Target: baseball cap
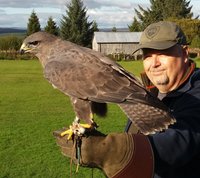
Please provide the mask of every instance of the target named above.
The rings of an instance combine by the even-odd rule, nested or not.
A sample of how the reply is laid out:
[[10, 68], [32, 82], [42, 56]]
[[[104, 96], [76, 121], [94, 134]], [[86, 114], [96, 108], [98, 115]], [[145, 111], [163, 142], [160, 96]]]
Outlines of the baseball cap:
[[186, 38], [186, 37], [181, 28], [176, 24], [172, 22], [166, 21], [159, 21], [161, 22], [154, 23], [149, 25], [143, 32], [141, 36], [140, 41], [133, 53], [134, 53], [140, 49], [147, 48], [162, 50], [167, 49], [175, 45], [175, 44], [186, 45], [188, 44]]

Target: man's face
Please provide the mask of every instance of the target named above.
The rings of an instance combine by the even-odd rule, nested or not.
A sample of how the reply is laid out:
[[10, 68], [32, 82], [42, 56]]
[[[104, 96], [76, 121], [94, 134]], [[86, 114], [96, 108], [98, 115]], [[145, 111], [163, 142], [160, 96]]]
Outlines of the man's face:
[[157, 88], [158, 88], [160, 92], [165, 93], [170, 91], [178, 87], [181, 80], [184, 75], [185, 71], [187, 70], [188, 64], [188, 58], [187, 60], [188, 55], [187, 48], [183, 48], [183, 47], [179, 45], [175, 45], [175, 46], [165, 50], [143, 49], [144, 58], [143, 65], [144, 65], [144, 69], [148, 77]]

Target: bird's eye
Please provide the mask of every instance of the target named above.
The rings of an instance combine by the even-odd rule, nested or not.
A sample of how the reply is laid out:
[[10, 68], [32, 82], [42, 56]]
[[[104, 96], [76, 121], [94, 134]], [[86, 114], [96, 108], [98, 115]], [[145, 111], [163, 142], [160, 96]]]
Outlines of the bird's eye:
[[38, 45], [39, 43], [39, 41], [34, 41], [29, 43], [31, 45]]

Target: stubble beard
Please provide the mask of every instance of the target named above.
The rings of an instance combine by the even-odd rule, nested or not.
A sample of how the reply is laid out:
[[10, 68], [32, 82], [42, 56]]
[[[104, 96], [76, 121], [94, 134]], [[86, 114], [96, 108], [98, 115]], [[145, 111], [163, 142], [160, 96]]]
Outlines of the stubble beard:
[[166, 74], [161, 76], [160, 76], [154, 79], [153, 80], [156, 85], [167, 85], [169, 82], [169, 78]]

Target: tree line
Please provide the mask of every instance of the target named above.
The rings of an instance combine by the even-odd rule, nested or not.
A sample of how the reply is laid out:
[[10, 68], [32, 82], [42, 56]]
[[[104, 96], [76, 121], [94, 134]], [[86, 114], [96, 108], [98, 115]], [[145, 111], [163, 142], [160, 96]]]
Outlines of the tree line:
[[134, 9], [136, 16], [134, 16], [133, 21], [129, 26], [128, 25], [130, 31], [143, 31], [149, 24], [163, 20], [167, 21], [171, 21], [176, 23], [181, 27], [184, 32], [191, 47], [195, 47], [200, 48], [200, 23], [199, 16], [194, 17], [194, 14], [190, 11], [192, 10], [192, 6], [190, 5], [190, 1], [186, 0], [150, 0], [151, 4], [149, 8], [145, 9], [139, 5], [138, 8]]
[[[194, 14], [191, 12], [192, 8], [190, 1], [186, 0], [150, 0], [150, 4], [151, 4], [149, 8], [144, 8], [138, 4], [138, 7], [134, 9], [134, 15], [132, 23], [128, 25], [129, 31], [135, 32], [142, 31], [150, 24], [161, 20], [165, 20], [172, 21], [180, 25], [186, 35], [191, 47], [200, 48], [200, 21], [198, 16], [194, 18]], [[99, 31], [97, 21], [88, 21], [87, 10], [83, 3], [83, 0], [71, 0], [69, 4], [66, 5], [66, 11], [61, 20], [59, 26], [57, 25], [52, 16], [48, 18], [47, 23], [43, 30], [49, 33], [59, 36], [64, 39], [86, 47], [91, 47], [93, 35], [95, 31]], [[18, 50], [23, 40], [23, 37], [0, 37], [0, 50], [4, 53], [14, 50]], [[27, 27], [27, 32], [25, 36], [27, 36], [31, 34], [42, 30], [39, 20], [35, 11], [33, 10], [28, 20]], [[114, 32], [118, 30], [114, 26], [112, 30]]]
[[[62, 16], [62, 18], [60, 22], [60, 26], [58, 27], [53, 19], [53, 17], [49, 17], [47, 24], [44, 28], [44, 31], [59, 36], [65, 40], [67, 40], [82, 46], [89, 47], [91, 47], [92, 38], [94, 33], [94, 31], [98, 31], [98, 27], [96, 22], [95, 21], [89, 22], [87, 14], [87, 10], [85, 6], [84, 5], [82, 0], [71, 0], [71, 2], [70, 3], [66, 5], [66, 14]], [[40, 31], [41, 31], [39, 20], [36, 13], [33, 11], [29, 19], [29, 21], [27, 27], [27, 35], [29, 35], [35, 32]]]

